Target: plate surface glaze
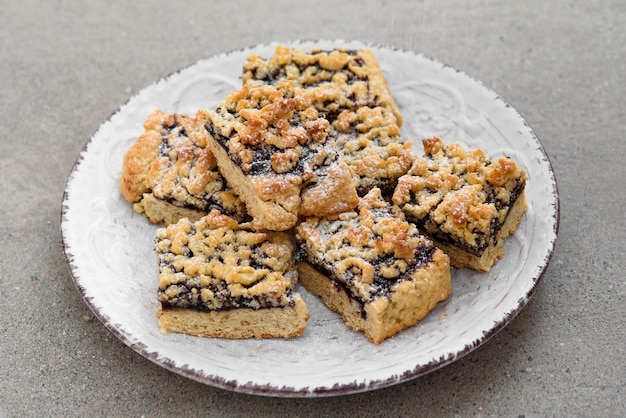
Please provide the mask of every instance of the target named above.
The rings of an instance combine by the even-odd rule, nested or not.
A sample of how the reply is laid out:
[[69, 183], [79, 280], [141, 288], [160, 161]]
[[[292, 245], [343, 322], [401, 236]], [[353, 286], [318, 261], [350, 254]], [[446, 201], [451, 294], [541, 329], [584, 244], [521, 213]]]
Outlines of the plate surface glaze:
[[515, 234], [506, 241], [504, 258], [488, 273], [453, 269], [453, 292], [448, 300], [438, 305], [423, 321], [378, 345], [370, 344], [362, 334], [349, 330], [340, 318], [300, 287], [311, 317], [304, 335], [296, 339], [240, 340], [209, 339], [160, 333], [156, 317], [157, 262], [153, 249], [156, 227], [134, 212], [118, 191], [123, 155], [141, 133], [144, 119], [157, 108], [174, 113], [194, 113], [201, 108], [213, 108], [229, 93], [239, 88], [242, 63], [251, 52], [269, 57], [277, 44], [258, 46], [211, 57], [156, 82], [134, 96], [104, 123], [85, 145], [69, 177], [63, 199], [61, 228], [66, 257], [73, 280], [85, 301], [102, 323], [132, 349], [163, 367], [200, 382], [235, 391], [265, 395], [301, 397], [326, 396], [374, 390], [418, 377], [448, 364], [477, 348], [513, 319], [526, 304], [539, 283], [553, 252], [558, 230], [559, 204], [556, 182], [549, 161], [538, 139], [519, 114], [495, 93], [459, 71], [415, 53], [356, 42], [333, 41], [285, 42], [308, 51], [314, 47], [371, 48], [381, 65], [404, 118], [402, 137], [413, 142], [416, 154], [422, 155], [421, 138], [436, 135], [448, 142], [457, 141], [467, 148], [482, 147], [491, 159], [507, 154], [525, 169], [529, 176], [527, 188], [528, 211]]

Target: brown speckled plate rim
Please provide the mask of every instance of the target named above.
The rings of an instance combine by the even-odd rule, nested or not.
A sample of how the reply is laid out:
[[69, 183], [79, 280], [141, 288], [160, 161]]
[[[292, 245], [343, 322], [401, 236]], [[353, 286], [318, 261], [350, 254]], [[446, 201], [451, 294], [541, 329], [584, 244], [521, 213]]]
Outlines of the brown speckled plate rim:
[[[85, 143], [71, 169], [62, 198], [60, 221], [63, 251], [71, 278], [84, 301], [93, 313], [104, 325], [111, 332], [126, 345], [144, 357], [164, 368], [193, 380], [216, 387], [237, 392], [257, 395], [283, 397], [323, 397], [359, 393], [383, 388], [411, 380], [427, 374], [443, 367], [465, 356], [484, 344], [513, 320], [526, 305], [535, 292], [546, 272], [554, 252], [560, 226], [560, 200], [557, 182], [550, 159], [538, 138], [530, 126], [517, 110], [512, 107], [491, 89], [462, 71], [416, 52], [382, 44], [355, 41], [367, 47], [388, 49], [421, 57], [438, 65], [449, 68], [485, 89], [519, 118], [528, 130], [527, 134], [534, 140], [548, 170], [552, 187], [553, 211], [550, 215], [553, 220], [552, 236], [545, 251], [545, 255], [537, 275], [531, 279], [534, 283], [527, 293], [519, 299], [516, 307], [510, 311], [498, 322], [494, 322], [493, 327], [483, 332], [482, 336], [455, 353], [450, 353], [426, 364], [420, 364], [397, 375], [393, 375], [385, 379], [369, 381], [365, 383], [336, 384], [330, 387], [304, 387], [300, 389], [283, 386], [261, 385], [253, 383], [241, 383], [235, 380], [227, 380], [219, 376], [207, 374], [186, 366], [177, 366], [171, 361], [150, 350], [144, 343], [134, 342], [121, 328], [118, 324], [113, 323], [107, 315], [99, 310], [86, 295], [86, 289], [80, 284], [78, 268], [74, 263], [74, 258], [63, 230], [67, 212], [68, 188], [74, 174], [82, 162], [82, 157], [95, 135]], [[296, 45], [300, 43], [315, 42], [333, 42], [340, 46], [344, 41], [340, 40], [333, 41], [323, 40], [301, 40], [297, 41], [286, 41], [280, 44]], [[216, 54], [208, 59], [254, 49], [265, 45], [253, 46]], [[162, 78], [159, 82], [183, 71], [186, 67], [178, 70]], [[124, 103], [110, 116], [112, 117], [124, 108]], [[127, 100], [126, 104], [133, 98]]]

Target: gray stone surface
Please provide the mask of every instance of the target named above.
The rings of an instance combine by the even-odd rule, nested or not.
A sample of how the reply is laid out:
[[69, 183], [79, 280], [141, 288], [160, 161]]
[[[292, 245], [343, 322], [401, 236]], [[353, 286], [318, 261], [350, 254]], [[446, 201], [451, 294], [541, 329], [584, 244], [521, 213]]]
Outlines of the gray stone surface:
[[[626, 4], [623, 0], [431, 1], [228, 1], [60, 1], [0, 1], [0, 271], [0, 416], [429, 416], [626, 416], [626, 211], [626, 84]], [[60, 206], [66, 179], [81, 148], [98, 126], [133, 94], [167, 74], [216, 53], [272, 41], [317, 38], [363, 40], [417, 51], [456, 67], [491, 87], [524, 116], [541, 140], [553, 163], [561, 195], [561, 233], [552, 262], [534, 297], [514, 321], [483, 346], [449, 366], [412, 381], [370, 393], [323, 399], [279, 399], [232, 393], [191, 381], [151, 363], [120, 342], [93, 316], [75, 288], [66, 268], [60, 233]]]

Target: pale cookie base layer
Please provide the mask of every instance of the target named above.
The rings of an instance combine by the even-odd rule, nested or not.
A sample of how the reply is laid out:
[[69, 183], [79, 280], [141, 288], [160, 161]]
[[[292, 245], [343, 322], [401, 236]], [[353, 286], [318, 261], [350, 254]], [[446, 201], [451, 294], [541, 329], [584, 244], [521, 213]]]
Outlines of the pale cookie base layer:
[[448, 298], [452, 288], [448, 258], [440, 251], [436, 251], [431, 264], [414, 272], [411, 279], [401, 281], [392, 287], [389, 295], [377, 298], [363, 305], [358, 301], [350, 297], [345, 288], [320, 272], [307, 262], [298, 262], [297, 266], [299, 277], [299, 282], [310, 292], [321, 299], [329, 309], [341, 315], [345, 323], [356, 331], [362, 331], [369, 340], [376, 344], [415, 324], [424, 317], [440, 302]]
[[513, 206], [510, 210], [505, 222], [497, 235], [497, 244], [486, 248], [481, 257], [475, 255], [462, 250], [455, 246], [439, 242], [433, 238], [433, 242], [450, 257], [450, 264], [455, 267], [460, 268], [468, 267], [478, 271], [485, 272], [489, 271], [504, 255], [503, 246], [506, 237], [513, 234], [517, 228], [521, 219], [528, 208], [525, 196], [525, 191], [518, 198]]
[[133, 205], [133, 209], [137, 212], [147, 217], [151, 223], [157, 224], [162, 222], [166, 225], [175, 224], [182, 218], [186, 218], [193, 222], [195, 222], [207, 214], [207, 212], [186, 208], [182, 208], [157, 198], [153, 194], [147, 193], [143, 195], [141, 200]]
[[286, 338], [297, 337], [304, 332], [309, 315], [304, 302], [300, 296], [296, 296], [294, 306], [274, 308], [257, 309], [241, 308], [216, 311], [199, 311], [191, 309], [173, 308], [159, 309], [157, 315], [161, 331], [165, 333], [178, 333], [202, 337], [217, 337], [229, 339], [264, 338]]

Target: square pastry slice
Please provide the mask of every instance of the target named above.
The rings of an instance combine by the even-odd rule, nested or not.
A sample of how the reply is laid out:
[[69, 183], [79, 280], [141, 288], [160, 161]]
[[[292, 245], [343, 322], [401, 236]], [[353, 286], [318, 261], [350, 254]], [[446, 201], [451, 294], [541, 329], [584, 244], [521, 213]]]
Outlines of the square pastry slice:
[[445, 144], [438, 136], [422, 140], [425, 156], [416, 160], [408, 173], [400, 178], [393, 196], [393, 202], [401, 208], [409, 221], [414, 223], [434, 240], [450, 257], [452, 266], [467, 267], [480, 271], [488, 271], [503, 255], [503, 245], [506, 237], [514, 233], [527, 208], [525, 197], [526, 173], [510, 158], [502, 157], [495, 161], [488, 160], [483, 150], [478, 149], [468, 152], [456, 143]]
[[410, 144], [404, 142], [400, 136], [402, 117], [392, 96], [381, 68], [372, 51], [368, 49], [352, 50], [346, 49], [314, 50], [309, 53], [293, 48], [278, 46], [274, 55], [266, 59], [252, 54], [244, 64], [244, 82], [274, 86], [288, 97], [305, 94], [313, 107], [330, 123], [332, 129], [336, 131], [336, 144], [339, 155], [358, 176], [358, 191], [361, 196], [374, 187], [380, 187], [384, 195], [391, 195], [398, 177], [407, 172], [413, 161]]
[[160, 304], [158, 318], [161, 331], [207, 337], [219, 337], [231, 339], [280, 337], [287, 338], [301, 335], [304, 331], [309, 315], [303, 300], [294, 290], [298, 278], [293, 259], [294, 248], [290, 236], [281, 232], [261, 232], [246, 230], [233, 219], [213, 209], [208, 215], [195, 222], [183, 219], [157, 231], [156, 250], [159, 267], [158, 297]]
[[447, 299], [451, 291], [450, 265], [448, 257], [429, 240], [420, 234], [415, 226], [405, 221], [402, 212], [382, 199], [380, 190], [375, 188], [362, 198], [357, 210], [330, 217], [311, 217], [300, 223], [296, 229], [300, 260], [297, 264], [300, 283], [309, 291], [320, 298], [332, 310], [340, 314], [347, 325], [358, 331], [362, 331], [369, 340], [376, 344], [421, 320], [440, 302]]
[[154, 223], [175, 223], [183, 217], [196, 221], [205, 215], [214, 207], [240, 221], [246, 216], [245, 205], [227, 185], [217, 168], [216, 160], [210, 150], [206, 148], [206, 130], [195, 119], [183, 114], [169, 114], [161, 110], [155, 110], [144, 122], [144, 132], [129, 149], [124, 156], [120, 186], [123, 196], [132, 203], [135, 211], [144, 215]]
[[231, 94], [213, 111], [200, 111], [197, 116], [202, 119], [209, 136], [207, 145], [216, 157], [220, 171], [244, 202], [248, 212], [252, 217], [252, 226], [257, 229], [283, 231], [294, 227], [299, 216], [335, 214], [354, 208], [358, 203], [355, 177], [350, 169], [338, 156], [328, 121], [312, 106], [305, 94], [286, 98], [283, 92], [272, 86], [245, 84], [241, 89]]

